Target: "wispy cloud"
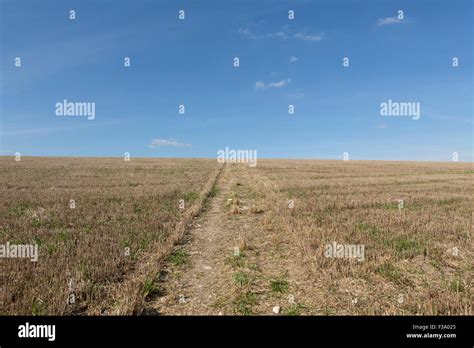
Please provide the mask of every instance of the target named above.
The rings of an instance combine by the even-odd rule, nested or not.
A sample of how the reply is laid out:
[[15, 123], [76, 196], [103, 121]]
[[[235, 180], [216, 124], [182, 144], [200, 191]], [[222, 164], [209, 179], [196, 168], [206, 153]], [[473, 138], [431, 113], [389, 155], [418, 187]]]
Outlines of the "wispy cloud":
[[243, 28], [239, 28], [238, 32], [243, 38], [255, 40], [264, 39], [272, 39], [287, 40], [291, 39], [307, 41], [319, 41], [323, 38], [321, 34], [309, 34], [305, 31], [293, 33], [290, 31], [288, 26], [283, 26], [281, 30], [274, 32], [265, 32], [260, 29], [261, 23], [251, 24]]
[[385, 124], [380, 124], [375, 127], [378, 129], [385, 129], [389, 127]]
[[380, 26], [388, 25], [393, 24], [399, 24], [404, 22], [404, 21], [395, 16], [392, 17], [380, 18], [377, 20], [377, 25]]
[[191, 145], [189, 144], [179, 142], [173, 139], [156, 139], [156, 138], [152, 140], [149, 146], [150, 148], [161, 147], [166, 147], [164, 146], [173, 147], [191, 147]]
[[284, 40], [286, 40], [290, 37], [289, 36], [285, 31], [277, 31], [279, 32], [271, 33], [267, 34], [267, 37], [271, 38], [274, 37]]
[[309, 35], [302, 32], [300, 32], [293, 35], [294, 38], [299, 39], [306, 41], [319, 41], [323, 38], [322, 37], [321, 35]]
[[257, 81], [255, 84], [255, 89], [258, 90], [264, 90], [272, 88], [282, 88], [291, 82], [291, 78], [290, 80], [289, 78], [285, 80], [281, 80], [277, 82], [273, 82], [265, 83], [262, 81]]
[[291, 56], [289, 60], [290, 63], [293, 63], [298, 61], [298, 58], [295, 56]]
[[246, 27], [248, 28], [239, 28], [238, 32], [239, 32], [240, 35], [249, 39], [257, 39], [257, 38], [256, 34], [252, 32], [250, 28]]

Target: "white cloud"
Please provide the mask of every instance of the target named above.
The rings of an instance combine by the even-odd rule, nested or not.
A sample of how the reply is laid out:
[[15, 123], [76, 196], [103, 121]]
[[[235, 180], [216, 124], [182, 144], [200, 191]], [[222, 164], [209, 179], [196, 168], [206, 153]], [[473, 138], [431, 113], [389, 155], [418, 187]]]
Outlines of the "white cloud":
[[265, 33], [261, 28], [261, 23], [256, 24], [250, 24], [243, 28], [238, 28], [238, 33], [243, 37], [247, 39], [251, 39], [255, 40], [260, 39], [278, 39], [283, 40], [294, 39], [298, 39], [306, 41], [319, 41], [322, 39], [322, 35], [308, 34], [304, 32], [291, 33], [287, 25], [283, 26], [280, 31], [274, 32], [269, 32]]
[[380, 124], [375, 127], [378, 129], [384, 129], [388, 128], [386, 124]]
[[255, 87], [257, 90], [260, 89], [264, 89], [265, 87], [265, 86], [264, 82], [260, 81], [257, 81], [255, 85]]
[[289, 60], [291, 64], [292, 63], [298, 61], [298, 58], [294, 56], [291, 56]]
[[378, 19], [377, 24], [379, 26], [389, 25], [391, 24], [404, 23], [402, 22], [404, 21], [399, 19], [395, 16], [391, 17], [383, 18]]
[[276, 37], [283, 40], [287, 40], [289, 38], [287, 33], [284, 31], [279, 31], [279, 32], [267, 34], [268, 37]]
[[271, 82], [267, 84], [262, 81], [257, 81], [255, 84], [255, 89], [258, 90], [264, 90], [272, 88], [281, 88], [290, 83], [292, 81], [289, 78], [285, 80], [281, 80], [277, 82]]
[[299, 39], [301, 39], [305, 41], [319, 41], [323, 38], [319, 35], [310, 35], [300, 32], [298, 33], [297, 33], [292, 37]]
[[191, 147], [191, 145], [189, 144], [181, 143], [173, 139], [156, 139], [156, 138], [152, 140], [149, 146], [151, 148], [163, 146], [180, 147]]
[[239, 30], [238, 31], [241, 36], [251, 39], [257, 39], [257, 36], [249, 29], [251, 28], [239, 28]]

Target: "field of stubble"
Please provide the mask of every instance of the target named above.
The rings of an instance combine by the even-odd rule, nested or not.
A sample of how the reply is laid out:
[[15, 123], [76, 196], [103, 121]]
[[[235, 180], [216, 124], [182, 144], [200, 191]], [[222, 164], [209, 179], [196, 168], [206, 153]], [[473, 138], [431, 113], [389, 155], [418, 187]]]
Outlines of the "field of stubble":
[[[256, 168], [240, 165], [227, 170], [223, 179], [216, 181], [220, 168], [215, 160], [195, 159], [133, 159], [129, 162], [110, 158], [24, 158], [19, 162], [3, 157], [0, 161], [0, 243], [24, 244], [35, 243], [39, 245], [39, 259], [36, 263], [23, 259], [1, 259], [1, 293], [0, 314], [139, 314], [148, 294], [161, 292], [155, 278], [185, 233], [207, 233], [201, 230], [185, 231], [194, 217], [208, 214], [201, 210], [208, 198], [236, 202], [223, 196], [232, 186], [245, 191], [251, 201], [259, 196], [261, 209], [230, 211], [214, 209], [211, 221], [224, 232], [229, 219], [243, 219], [240, 232], [254, 245], [239, 256], [253, 260], [287, 278], [271, 283], [272, 291], [249, 283], [245, 290], [252, 300], [248, 310], [234, 313], [260, 313], [249, 308], [262, 306], [261, 314], [271, 312], [271, 301], [280, 293], [284, 313], [325, 315], [442, 314], [453, 315], [472, 314], [472, 286], [473, 262], [472, 223], [473, 163], [385, 162], [375, 161], [259, 160]], [[326, 256], [325, 247], [333, 242], [343, 245], [364, 245], [364, 260]], [[219, 279], [231, 283], [235, 276], [228, 267], [222, 267], [228, 274], [219, 274]], [[213, 250], [226, 255], [232, 252], [227, 246], [213, 245]], [[193, 269], [184, 267], [176, 279], [178, 283]], [[289, 292], [296, 300], [290, 305], [285, 302]], [[246, 219], [256, 211], [258, 218]], [[182, 198], [186, 204], [183, 210], [179, 205]], [[67, 302], [74, 293], [74, 303]], [[220, 187], [227, 190], [219, 194]]]
[[[472, 314], [473, 245], [472, 241], [473, 163], [386, 162], [378, 161], [297, 161], [261, 160], [256, 168], [268, 182], [270, 190], [278, 193], [285, 201], [276, 207], [273, 222], [281, 232], [294, 238], [289, 245], [302, 263], [300, 288], [305, 292], [306, 308], [313, 308], [309, 312], [325, 314], [444, 314], [449, 315]], [[361, 262], [351, 259], [325, 257], [325, 246], [333, 243], [365, 246], [365, 259]], [[293, 209], [289, 209], [289, 201], [293, 201]]]
[[[36, 243], [39, 247], [39, 259], [36, 263], [26, 259], [1, 259], [1, 291], [0, 314], [16, 314], [32, 315], [88, 313], [93, 314], [106, 313], [111, 314], [115, 307], [133, 307], [154, 285], [146, 276], [157, 271], [158, 264], [179, 237], [179, 223], [189, 218], [190, 206], [198, 205], [206, 185], [218, 167], [216, 161], [193, 159], [174, 160], [170, 159], [134, 159], [128, 162], [118, 158], [22, 158], [20, 162], [15, 162], [13, 158], [0, 157], [0, 243], [23, 244]], [[149, 264], [150, 254], [155, 263], [148, 269], [143, 266]], [[179, 209], [182, 198], [186, 209]], [[112, 308], [108, 313], [103, 308]]]

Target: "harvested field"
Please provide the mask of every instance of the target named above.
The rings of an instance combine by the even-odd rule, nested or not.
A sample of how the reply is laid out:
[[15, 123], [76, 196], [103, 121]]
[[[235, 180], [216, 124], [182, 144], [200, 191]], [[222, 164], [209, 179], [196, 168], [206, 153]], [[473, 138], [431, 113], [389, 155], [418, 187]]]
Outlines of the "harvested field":
[[[104, 313], [111, 314], [113, 309], [122, 305], [116, 302], [121, 296], [116, 295], [116, 287], [134, 277], [134, 273], [150, 254], [164, 253], [169, 242], [174, 239], [177, 226], [186, 216], [185, 212], [193, 205], [199, 204], [206, 184], [215, 176], [218, 166], [215, 161], [194, 159], [134, 159], [129, 162], [116, 158], [24, 158], [19, 162], [2, 156], [1, 161], [0, 228], [0, 243], [23, 244], [34, 243], [38, 245], [39, 262], [12, 258], [2, 260], [2, 287], [0, 313], [33, 315], [82, 313], [93, 314]], [[75, 298], [72, 305], [67, 302], [71, 293]], [[122, 293], [129, 301], [132, 293]], [[180, 209], [180, 199], [184, 200], [184, 209]], [[151, 290], [141, 288], [140, 292]]]
[[[281, 201], [272, 220], [281, 235], [291, 235], [291, 244], [281, 247], [294, 249], [293, 253], [303, 266], [289, 271], [293, 276], [304, 299], [308, 313], [345, 315], [390, 314], [418, 314], [433, 315], [472, 314], [472, 262], [473, 258], [472, 227], [473, 168], [471, 163], [390, 162], [364, 161], [292, 161], [268, 160], [259, 162], [257, 172]], [[364, 246], [364, 259], [342, 257], [325, 257], [326, 247], [334, 243], [345, 246], [354, 245]]]
[[[129, 162], [111, 158], [23, 158], [21, 162], [1, 157], [0, 243], [22, 244], [35, 243], [39, 248], [38, 262], [12, 258], [2, 260], [2, 314], [45, 314], [250, 315], [381, 315], [408, 314], [459, 315], [472, 313], [472, 223], [473, 163], [290, 160], [259, 160], [256, 168], [240, 164], [218, 165], [214, 159], [134, 159]], [[74, 303], [67, 303], [73, 293]]]

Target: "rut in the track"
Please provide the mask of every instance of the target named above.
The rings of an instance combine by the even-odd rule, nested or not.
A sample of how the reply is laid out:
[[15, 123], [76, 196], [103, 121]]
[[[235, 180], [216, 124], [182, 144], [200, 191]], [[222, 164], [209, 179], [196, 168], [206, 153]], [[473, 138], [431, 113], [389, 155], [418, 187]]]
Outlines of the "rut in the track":
[[255, 222], [255, 217], [245, 215], [246, 218], [230, 218], [226, 211], [228, 199], [232, 193], [232, 187], [239, 181], [238, 169], [226, 167], [223, 171], [217, 183], [217, 194], [210, 201], [204, 212], [194, 221], [182, 244], [176, 247], [179, 254], [185, 255], [185, 263], [181, 265], [169, 264], [167, 269], [163, 272], [161, 281], [165, 295], [155, 299], [150, 305], [158, 314], [217, 314], [225, 309], [219, 307], [219, 301], [226, 302], [226, 296], [232, 296], [227, 267], [225, 263], [226, 258], [233, 255], [234, 247], [238, 246], [239, 236]]
[[217, 182], [217, 193], [209, 202], [202, 214], [195, 219], [181, 244], [175, 247], [175, 253], [179, 258], [171, 258], [159, 279], [160, 293], [148, 301], [145, 313], [163, 315], [196, 315], [271, 314], [274, 306], [291, 307], [286, 297], [294, 290], [289, 279], [286, 293], [276, 293], [271, 291], [271, 282], [275, 280], [285, 280], [294, 265], [288, 263], [288, 257], [285, 252], [285, 240], [275, 235], [276, 231], [268, 227], [267, 221], [272, 205], [268, 193], [259, 184], [260, 179], [248, 166], [238, 165], [228, 165], [223, 170]]

